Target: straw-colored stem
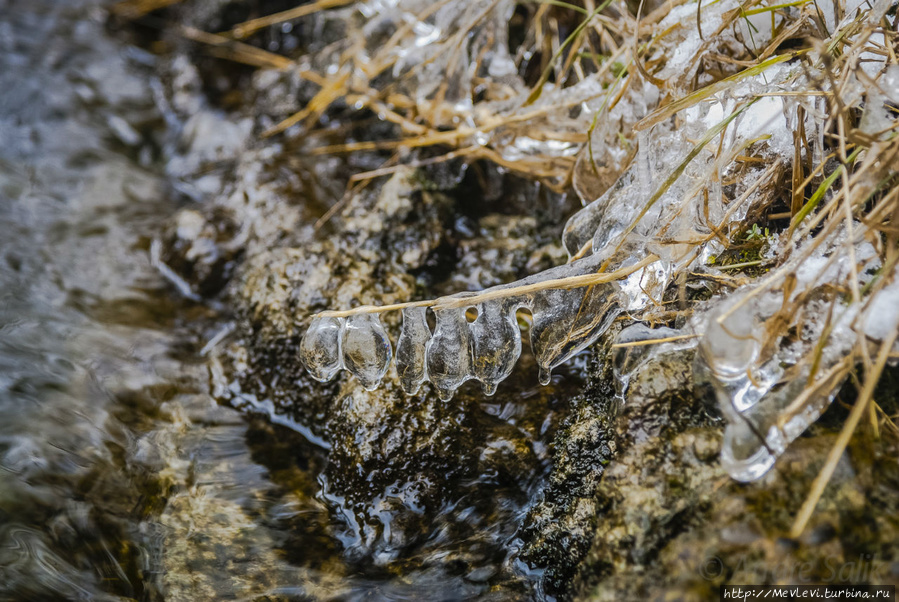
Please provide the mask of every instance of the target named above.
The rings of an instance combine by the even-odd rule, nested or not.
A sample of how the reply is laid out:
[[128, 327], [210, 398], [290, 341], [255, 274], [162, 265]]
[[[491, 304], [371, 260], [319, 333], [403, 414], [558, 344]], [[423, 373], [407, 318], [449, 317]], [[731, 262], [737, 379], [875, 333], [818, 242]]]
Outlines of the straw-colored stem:
[[703, 336], [699, 334], [686, 334], [654, 339], [649, 339], [638, 341], [634, 341], [623, 343], [617, 343], [612, 345], [611, 348], [628, 348], [658, 344], [683, 340], [688, 340]]
[[843, 426], [836, 442], [829, 452], [824, 466], [813, 482], [808, 496], [799, 511], [790, 532], [790, 537], [797, 538], [802, 534], [837, 466], [860, 420], [865, 413], [873, 395], [874, 390], [888, 358], [899, 331], [894, 331], [883, 342], [874, 365], [866, 376], [863, 388], [849, 416]]
[[324, 311], [314, 315], [313, 318], [334, 317], [348, 317], [360, 314], [382, 313], [400, 310], [411, 307], [431, 307], [436, 310], [468, 307], [491, 300], [529, 294], [552, 289], [560, 290], [578, 288], [620, 280], [658, 260], [658, 255], [650, 254], [638, 263], [607, 273], [595, 273], [555, 279], [514, 287], [490, 289], [480, 293], [464, 293], [427, 300], [378, 306], [366, 305], [347, 310]]

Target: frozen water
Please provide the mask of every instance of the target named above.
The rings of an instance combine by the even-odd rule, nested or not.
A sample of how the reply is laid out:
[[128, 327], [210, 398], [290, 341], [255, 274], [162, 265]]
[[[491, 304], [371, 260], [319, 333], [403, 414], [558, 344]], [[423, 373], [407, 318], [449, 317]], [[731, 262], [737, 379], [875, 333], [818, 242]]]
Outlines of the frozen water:
[[354, 375], [367, 390], [372, 390], [376, 388], [387, 371], [391, 357], [391, 348], [389, 340], [376, 314], [359, 314], [347, 318], [344, 325], [342, 341], [343, 362], [346, 369]]
[[[598, 271], [602, 257], [597, 255], [554, 268], [518, 282], [489, 288], [479, 294], [501, 296], [488, 301], [466, 300], [475, 293], [465, 293], [442, 299], [432, 310], [437, 321], [432, 334], [427, 323], [427, 307], [408, 307], [403, 309], [403, 327], [396, 347], [396, 366], [401, 385], [406, 393], [413, 394], [429, 379], [443, 399], [449, 399], [460, 385], [472, 378], [479, 380], [488, 395], [493, 395], [498, 384], [510, 374], [521, 353], [521, 337], [516, 318], [516, 310], [527, 307], [533, 318], [530, 333], [531, 344], [540, 370], [539, 380], [545, 384], [549, 382], [551, 370], [593, 342], [606, 331], [614, 319], [630, 301], [629, 295], [623, 293], [620, 282], [609, 282], [574, 288], [550, 287], [535, 291], [533, 286], [549, 281], [592, 274]], [[317, 379], [331, 378], [342, 367], [354, 374], [367, 389], [375, 388], [386, 373], [391, 356], [390, 343], [376, 314], [362, 313], [344, 319], [320, 318], [313, 321], [301, 344], [303, 361]], [[659, 273], [651, 265], [636, 272], [630, 287], [657, 279]], [[469, 324], [465, 310], [477, 309], [477, 317]], [[620, 268], [612, 263], [610, 269]]]
[[550, 289], [531, 295], [528, 305], [533, 316], [533, 322], [530, 331], [530, 340], [539, 368], [539, 379], [542, 384], [548, 384], [552, 369], [562, 363], [594, 341], [606, 330], [620, 311], [619, 305], [618, 286], [614, 284], [604, 284], [572, 289]]
[[[734, 293], [706, 316], [705, 333], [700, 343], [696, 361], [696, 373], [713, 384], [723, 413], [728, 420], [722, 450], [722, 465], [736, 480], [749, 481], [758, 478], [770, 469], [789, 444], [825, 412], [849, 370], [845, 360], [858, 339], [852, 326], [859, 314], [858, 304], [842, 304], [832, 290], [833, 282], [845, 282], [851, 274], [850, 257], [854, 256], [860, 274], [880, 266], [878, 256], [868, 242], [853, 244], [853, 253], [833, 253], [849, 242], [844, 228], [830, 235], [820, 252], [811, 257], [804, 257], [801, 249], [764, 291], [748, 287]], [[885, 303], [889, 303], [894, 292], [885, 286]], [[877, 308], [876, 297], [870, 307]]]
[[[658, 353], [687, 348], [696, 344], [696, 339], [680, 339], [675, 341], [658, 344], [652, 344], [615, 348], [612, 353], [613, 371], [617, 380], [625, 385], [629, 375], [642, 366], [646, 364]], [[664, 327], [652, 328], [639, 322], [622, 329], [615, 338], [615, 345], [624, 345], [653, 340], [664, 339], [674, 337], [682, 337], [686, 334], [691, 334], [680, 330]]]
[[314, 319], [308, 328], [301, 342], [300, 351], [300, 360], [312, 377], [322, 382], [330, 381], [342, 367], [341, 360], [342, 360], [340, 343], [343, 319], [326, 317]]
[[753, 368], [758, 359], [761, 350], [764, 318], [757, 311], [756, 303], [747, 303], [737, 309], [732, 309], [742, 298], [734, 297], [732, 302], [724, 305], [710, 317], [705, 335], [700, 345], [700, 353], [706, 360], [712, 372], [722, 385], [735, 385], [729, 394], [737, 411], [742, 411], [757, 401], [757, 395], [745, 400], [746, 389], [751, 383], [749, 371]]
[[403, 324], [401, 333], [396, 345], [396, 367], [402, 388], [408, 394], [415, 394], [419, 389], [421, 384], [427, 380], [426, 365], [426, 352], [431, 335], [426, 316], [427, 307], [411, 307], [403, 309]]
[[471, 335], [464, 308], [435, 310], [436, 327], [427, 349], [427, 370], [429, 378], [436, 388], [439, 396], [445, 400], [451, 399], [456, 389], [471, 377], [472, 352]]
[[497, 385], [511, 373], [521, 353], [521, 339], [515, 315], [515, 309], [499, 301], [493, 301], [478, 305], [478, 317], [471, 325], [471, 330], [473, 357], [473, 377], [482, 382], [486, 394], [491, 395], [496, 391]]

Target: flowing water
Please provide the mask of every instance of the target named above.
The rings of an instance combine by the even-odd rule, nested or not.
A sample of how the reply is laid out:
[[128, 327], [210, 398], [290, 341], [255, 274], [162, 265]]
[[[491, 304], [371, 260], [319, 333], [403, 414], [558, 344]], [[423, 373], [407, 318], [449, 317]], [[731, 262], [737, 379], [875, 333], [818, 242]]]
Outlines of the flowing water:
[[[414, 575], [370, 574], [346, 562], [320, 478], [326, 452], [294, 431], [216, 404], [209, 394], [209, 376], [202, 350], [227, 321], [212, 307], [179, 297], [149, 261], [151, 241], [179, 204], [158, 166], [160, 138], [166, 122], [154, 101], [153, 58], [106, 33], [103, 7], [95, 2], [0, 0], [0, 491], [0, 600], [145, 600], [262, 599], [457, 599], [473, 597], [507, 599], [531, 590], [525, 568], [511, 590], [489, 586], [473, 572], [494, 575], [496, 566], [449, 575], [440, 561], [419, 563]], [[513, 536], [528, 500], [518, 500], [507, 508], [514, 520], [492, 526], [500, 551]], [[504, 551], [492, 563], [509, 567], [515, 561]]]

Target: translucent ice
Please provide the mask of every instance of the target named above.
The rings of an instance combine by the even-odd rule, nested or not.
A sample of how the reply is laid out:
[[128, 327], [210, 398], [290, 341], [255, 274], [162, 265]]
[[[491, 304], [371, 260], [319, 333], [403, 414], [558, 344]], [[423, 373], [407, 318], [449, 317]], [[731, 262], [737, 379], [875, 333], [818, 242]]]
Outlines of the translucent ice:
[[613, 282], [574, 289], [551, 289], [532, 294], [528, 305], [533, 315], [533, 321], [530, 331], [530, 341], [538, 364], [540, 384], [548, 384], [551, 377], [551, 370], [594, 341], [606, 330], [620, 311], [618, 304], [618, 287]]
[[347, 318], [344, 327], [342, 341], [343, 361], [345, 368], [358, 378], [363, 387], [369, 390], [375, 389], [380, 383], [388, 368], [391, 357], [391, 348], [389, 340], [376, 314], [359, 314]]
[[426, 318], [426, 307], [411, 307], [403, 309], [403, 324], [401, 333], [396, 345], [396, 367], [402, 388], [408, 394], [416, 394], [421, 384], [427, 380], [426, 365], [426, 353], [431, 334]]
[[763, 317], [759, 315], [757, 304], [753, 302], [734, 309], [739, 297], [735, 297], [734, 302], [725, 304], [710, 316], [705, 335], [699, 345], [699, 354], [705, 361], [723, 396], [736, 412], [740, 412], [755, 404], [767, 390], [771, 383], [767, 382], [762, 385], [751, 373], [758, 361], [762, 343], [761, 336], [763, 332]]
[[699, 345], [695, 371], [700, 381], [710, 382], [715, 390], [722, 411], [728, 421], [722, 457], [724, 468], [737, 480], [748, 481], [759, 477], [771, 467], [779, 453], [770, 449], [764, 433], [768, 419], [757, 415], [759, 410], [769, 412], [776, 418], [776, 409], [760, 405], [783, 372], [776, 363], [764, 362], [760, 355], [763, 347], [764, 321], [774, 313], [760, 311], [759, 299], [744, 299], [742, 295], [734, 295], [731, 302], [723, 304], [709, 315], [705, 334]]
[[459, 386], [471, 377], [471, 335], [464, 308], [435, 310], [436, 327], [427, 349], [427, 372], [431, 381], [435, 386], [440, 397], [445, 400], [449, 400]]
[[763, 290], [744, 289], [735, 293], [708, 315], [696, 362], [696, 374], [712, 383], [727, 421], [721, 455], [722, 465], [736, 480], [747, 481], [758, 478], [770, 469], [789, 444], [825, 411], [852, 365], [847, 359], [858, 337], [852, 327], [860, 313], [858, 304], [843, 304], [834, 295], [832, 283], [845, 281], [852, 273], [852, 263], [861, 275], [880, 266], [879, 259], [870, 244], [864, 241], [854, 245], [853, 254], [834, 255], [833, 251], [848, 244], [846, 231], [837, 231], [821, 246], [824, 250], [810, 256], [799, 253], [786, 265], [782, 276], [776, 278]]
[[482, 382], [486, 394], [491, 395], [496, 391], [497, 385], [510, 374], [521, 353], [521, 338], [515, 316], [515, 309], [499, 301], [491, 301], [478, 306], [478, 316], [470, 327], [472, 340], [473, 360], [473, 376]]
[[[695, 344], [695, 339], [682, 339], [683, 331], [665, 327], [652, 328], [642, 323], [636, 323], [621, 330], [615, 338], [615, 344], [620, 346], [613, 349], [612, 356], [613, 370], [616, 377], [620, 382], [625, 382], [628, 376], [638, 368], [644, 365], [659, 353], [687, 347]], [[674, 337], [676, 341], [657, 344], [633, 345], [649, 341], [655, 341]]]
[[314, 319], [307, 330], [302, 340], [300, 348], [300, 360], [312, 377], [319, 381], [324, 382], [331, 380], [341, 368], [340, 336], [343, 323], [343, 319], [327, 317]]
[[[742, 481], [750, 481], [758, 478], [768, 471], [787, 446], [820, 417], [830, 404], [846, 375], [839, 362], [849, 351], [853, 341], [845, 336], [845, 331], [831, 336], [827, 343], [829, 348], [821, 358], [814, 373], [812, 362], [806, 362], [793, 366], [789, 373], [783, 372], [771, 361], [757, 372], [769, 376], [769, 386], [765, 396], [754, 405], [737, 414], [725, 412], [729, 422], [725, 430], [721, 458], [722, 465], [733, 478]], [[812, 343], [802, 347], [809, 354], [815, 349]]]

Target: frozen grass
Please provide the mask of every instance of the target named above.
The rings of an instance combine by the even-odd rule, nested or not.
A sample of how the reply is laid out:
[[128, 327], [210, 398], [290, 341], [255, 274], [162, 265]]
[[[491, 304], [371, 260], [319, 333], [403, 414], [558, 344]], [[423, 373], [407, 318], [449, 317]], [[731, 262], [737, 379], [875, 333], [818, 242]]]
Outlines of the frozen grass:
[[[788, 443], [823, 412], [842, 382], [854, 372], [861, 392], [840, 437], [792, 530], [800, 535], [847, 442], [867, 414], [872, 435], [897, 437], [892, 418], [874, 411], [873, 390], [885, 366], [896, 358], [897, 317], [882, 308], [899, 305], [896, 265], [899, 260], [899, 71], [896, 2], [722, 0], [633, 6], [622, 2], [401, 1], [397, 3], [320, 0], [215, 34], [182, 28], [180, 33], [222, 56], [260, 67], [286, 70], [319, 86], [317, 95], [295, 115], [271, 115], [262, 137], [311, 132], [336, 101], [395, 124], [396, 138], [316, 147], [312, 154], [393, 151], [381, 168], [353, 176], [353, 190], [406, 164], [423, 165], [451, 159], [487, 160], [561, 191], [575, 190], [586, 206], [565, 228], [571, 266], [476, 294], [403, 304], [334, 309], [318, 317], [342, 319], [416, 307], [451, 310], [510, 300], [504, 311], [541, 303], [547, 290], [585, 287], [581, 301], [566, 298], [552, 318], [569, 329], [532, 342], [544, 350], [546, 371], [601, 335], [609, 321], [584, 321], [584, 313], [609, 309], [593, 292], [604, 285], [628, 320], [683, 327], [682, 334], [620, 344], [633, 347], [679, 341], [696, 344], [729, 422], [724, 463], [736, 478], [747, 480], [763, 475]], [[295, 62], [238, 41], [256, 30], [299, 18], [347, 24], [347, 37]], [[163, 4], [163, 0], [129, 0], [112, 8], [121, 15], [134, 15]], [[442, 154], [421, 162], [408, 150], [439, 146]], [[712, 296], [686, 294], [686, 286], [711, 288]], [[754, 241], [746, 234], [763, 229], [767, 235]], [[469, 349], [456, 332], [455, 349]], [[340, 213], [339, 202], [321, 221]], [[484, 388], [494, 390], [499, 373]]]

